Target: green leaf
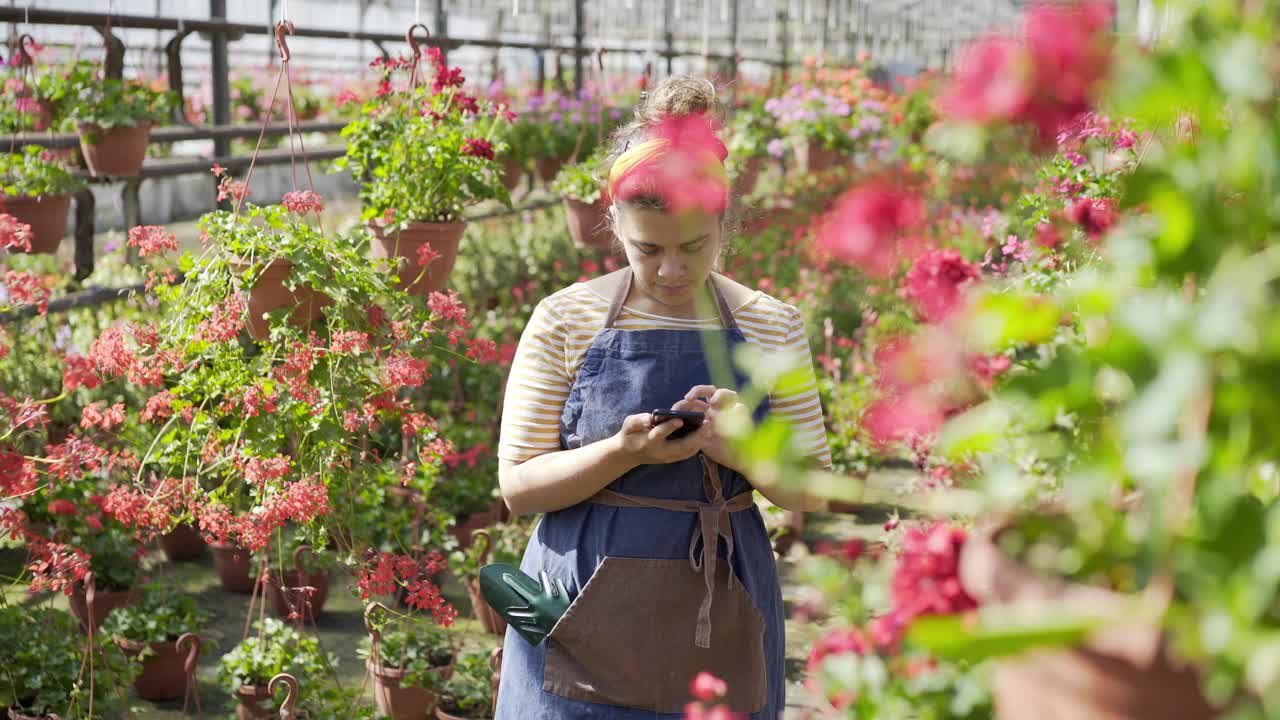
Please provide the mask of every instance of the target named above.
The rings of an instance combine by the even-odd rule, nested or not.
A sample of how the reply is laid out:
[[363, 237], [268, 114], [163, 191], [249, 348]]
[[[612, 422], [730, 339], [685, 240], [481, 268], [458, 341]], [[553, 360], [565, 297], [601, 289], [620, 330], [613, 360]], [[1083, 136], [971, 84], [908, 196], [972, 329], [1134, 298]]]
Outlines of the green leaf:
[[978, 662], [993, 658], [1014, 655], [1037, 648], [1070, 646], [1080, 643], [1101, 624], [1097, 620], [1075, 619], [1047, 619], [1035, 624], [1021, 624], [1014, 617], [984, 610], [974, 614], [919, 617], [913, 622], [906, 635], [908, 643], [945, 659], [956, 661]]

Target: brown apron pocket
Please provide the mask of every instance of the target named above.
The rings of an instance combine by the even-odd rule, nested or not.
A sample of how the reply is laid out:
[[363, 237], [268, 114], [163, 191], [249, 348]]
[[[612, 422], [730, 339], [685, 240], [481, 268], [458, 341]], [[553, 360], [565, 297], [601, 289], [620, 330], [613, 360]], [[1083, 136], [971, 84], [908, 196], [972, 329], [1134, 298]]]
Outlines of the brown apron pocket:
[[690, 683], [697, 673], [705, 670], [728, 682], [728, 704], [733, 711], [753, 713], [764, 709], [766, 698], [762, 616], [739, 581], [728, 587], [729, 563], [720, 557], [715, 581], [710, 648], [696, 647], [695, 634], [698, 612], [707, 590], [703, 573], [694, 570], [688, 560], [606, 557], [548, 636], [543, 690], [567, 698], [665, 713], [681, 712], [691, 699]]

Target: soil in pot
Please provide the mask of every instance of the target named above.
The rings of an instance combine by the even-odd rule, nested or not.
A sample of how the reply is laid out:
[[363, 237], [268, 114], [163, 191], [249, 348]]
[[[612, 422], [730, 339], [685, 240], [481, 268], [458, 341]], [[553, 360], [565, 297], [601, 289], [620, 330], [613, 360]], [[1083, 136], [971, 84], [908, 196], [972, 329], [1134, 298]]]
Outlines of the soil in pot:
[[608, 205], [602, 197], [593, 203], [586, 203], [572, 197], [564, 197], [563, 202], [571, 237], [575, 245], [580, 248], [608, 249], [612, 246], [614, 235], [608, 223]]
[[[301, 574], [295, 569], [284, 572], [283, 589], [278, 582], [268, 582], [266, 591], [276, 615], [287, 619], [295, 610], [305, 621], [314, 622], [321, 615], [329, 592], [330, 576], [327, 571]], [[302, 588], [314, 588], [313, 592]]]
[[[992, 688], [997, 718], [1007, 720], [1024, 717], [1032, 706], [1040, 716], [1055, 718], [1088, 718], [1092, 720], [1207, 720], [1217, 715], [1204, 697], [1195, 667], [1177, 663], [1171, 657], [1162, 630], [1154, 625], [1115, 625], [1099, 630], [1083, 644], [1074, 648], [1038, 650], [996, 662]], [[1049, 603], [1059, 603], [1076, 615], [1103, 618], [1125, 617], [1140, 600], [1135, 596], [1042, 576], [1003, 552], [991, 539], [990, 533], [975, 533], [967, 539], [960, 558], [959, 575], [967, 592], [984, 604], [1044, 606]]]
[[230, 592], [243, 593], [248, 594], [253, 592], [255, 583], [253, 575], [253, 565], [251, 556], [247, 551], [232, 545], [215, 544], [209, 546], [219, 578], [224, 589]]
[[21, 223], [29, 225], [31, 229], [31, 254], [51, 254], [56, 252], [66, 233], [72, 196], [65, 194], [34, 197], [0, 195], [0, 211], [13, 216]]
[[[332, 304], [331, 298], [306, 286], [300, 286], [295, 290], [290, 290], [284, 283], [293, 269], [292, 263], [284, 259], [276, 258], [257, 274], [255, 284], [248, 292], [248, 323], [251, 336], [259, 340], [266, 338], [270, 331], [270, 320], [261, 316], [284, 306], [294, 306], [288, 320], [296, 326], [305, 327], [321, 317], [323, 307]], [[238, 277], [250, 269], [250, 263], [234, 258], [229, 264], [233, 273]]]
[[[375, 258], [397, 258], [401, 287], [411, 294], [427, 295], [445, 288], [459, 251], [459, 247], [466, 227], [466, 222], [442, 223], [415, 222], [398, 231], [387, 231], [375, 222], [370, 222], [368, 226], [373, 236], [371, 255]], [[425, 268], [419, 264], [419, 251], [425, 244], [440, 255], [432, 260]]]
[[[184, 697], [188, 689], [188, 676], [185, 669], [184, 659], [187, 653], [178, 649], [178, 641], [171, 641], [150, 643], [153, 654], [143, 660], [141, 672], [134, 681], [134, 688], [140, 698], [156, 701], [172, 700]], [[127, 656], [133, 657], [142, 652], [145, 644], [116, 637], [115, 642]]]
[[145, 158], [150, 129], [150, 124], [127, 127], [117, 127], [106, 129], [90, 124], [82, 124], [78, 127], [80, 138], [80, 146], [87, 167], [93, 177], [132, 177], [138, 175]]
[[[372, 658], [366, 662], [367, 669], [375, 679], [374, 689], [375, 699], [379, 712], [395, 720], [431, 720], [438, 701], [437, 695], [421, 687], [402, 687], [402, 681], [407, 672], [401, 669], [387, 667], [374, 662]], [[446, 680], [452, 675], [452, 664], [435, 670]]]
[[183, 523], [178, 525], [171, 531], [160, 536], [159, 542], [166, 557], [170, 562], [189, 561], [197, 559], [203, 554], [206, 543], [197, 530], [189, 524]]
[[83, 585], [77, 584], [69, 598], [70, 611], [80, 622], [81, 628], [87, 631], [91, 628], [95, 633], [110, 613], [115, 608], [133, 604], [140, 596], [140, 591], [135, 588], [122, 591], [112, 591], [100, 589], [95, 589], [94, 599], [91, 619], [87, 608], [86, 592]]

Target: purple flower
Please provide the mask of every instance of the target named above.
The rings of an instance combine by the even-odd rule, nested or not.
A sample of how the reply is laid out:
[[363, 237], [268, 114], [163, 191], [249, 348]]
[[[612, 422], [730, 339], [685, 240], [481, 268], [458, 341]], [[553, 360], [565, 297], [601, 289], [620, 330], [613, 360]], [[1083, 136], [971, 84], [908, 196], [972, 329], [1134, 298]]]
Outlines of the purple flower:
[[766, 150], [769, 155], [778, 158], [782, 158], [786, 150], [784, 142], [780, 139], [775, 138], [767, 144]]
[[1072, 151], [1064, 154], [1064, 157], [1074, 166], [1078, 167], [1086, 163], [1086, 159], [1082, 154]]
[[847, 134], [851, 139], [856, 140], [860, 139], [863, 133], [862, 129], [858, 127], [853, 127], [855, 128], [850, 128]]
[[610, 110], [609, 115], [612, 119], [617, 119], [621, 118], [622, 114], [621, 110], [615, 108]]
[[548, 115], [548, 121], [554, 123], [560, 122], [563, 118], [562, 113], [555, 112]]
[[864, 116], [860, 122], [860, 127], [865, 131], [871, 133], [879, 132], [883, 126], [882, 120], [876, 116]]

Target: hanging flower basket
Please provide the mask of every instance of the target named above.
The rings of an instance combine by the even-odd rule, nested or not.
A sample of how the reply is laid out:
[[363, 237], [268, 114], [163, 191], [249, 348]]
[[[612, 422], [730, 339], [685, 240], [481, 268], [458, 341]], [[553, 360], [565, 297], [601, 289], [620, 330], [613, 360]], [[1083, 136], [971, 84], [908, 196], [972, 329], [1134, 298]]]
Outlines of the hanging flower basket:
[[[403, 229], [389, 231], [378, 223], [371, 221], [367, 225], [373, 235], [370, 254], [375, 258], [397, 259], [401, 288], [414, 295], [427, 295], [445, 288], [458, 255], [461, 241], [467, 225], [465, 221], [446, 223], [411, 222]], [[435, 256], [425, 267], [419, 263], [427, 245]]]
[[210, 545], [215, 567], [224, 590], [232, 592], [249, 594], [253, 592], [255, 583], [251, 556], [247, 551], [235, 546], [214, 543]]
[[[1028, 706], [1049, 717], [1107, 720], [1207, 720], [1217, 715], [1202, 694], [1200, 679], [1194, 667], [1175, 663], [1161, 629], [1153, 625], [1104, 627], [1079, 647], [1036, 651], [998, 661], [992, 685], [997, 719], [1023, 717]], [[974, 533], [966, 541], [960, 559], [959, 576], [968, 593], [984, 601], [1009, 604], [1061, 602], [1087, 617], [1121, 617], [1141, 601], [1135, 596], [1043, 577], [1004, 553], [993, 541], [991, 533]]]
[[0, 211], [13, 216], [21, 223], [29, 225], [31, 229], [31, 254], [52, 254], [56, 252], [66, 232], [70, 210], [71, 195], [66, 194], [33, 197], [19, 196], [0, 196]]
[[608, 204], [603, 195], [593, 203], [586, 203], [568, 196], [563, 197], [567, 221], [573, 242], [578, 248], [608, 249], [612, 247], [614, 236], [608, 222]]
[[77, 584], [68, 600], [71, 612], [80, 622], [81, 628], [87, 631], [91, 629], [95, 632], [114, 609], [133, 604], [140, 596], [140, 591], [136, 588], [120, 591], [107, 591], [95, 589], [91, 614], [88, 604], [85, 586]]
[[166, 557], [170, 562], [190, 561], [197, 559], [203, 554], [206, 543], [197, 530], [191, 524], [183, 523], [174, 527], [171, 531], [160, 536], [159, 542]]
[[508, 157], [503, 160], [501, 178], [501, 182], [508, 192], [512, 191], [517, 187], [524, 176], [525, 169], [523, 164], [519, 158], [512, 157]]
[[538, 177], [544, 184], [552, 182], [563, 166], [568, 158], [558, 157], [556, 158], [539, 158], [535, 159], [535, 170]]
[[[407, 674], [405, 670], [389, 667], [370, 659], [366, 664], [368, 670], [375, 680], [374, 691], [375, 701], [379, 712], [395, 720], [427, 720], [431, 718], [438, 702], [438, 696], [429, 690], [415, 686], [403, 686], [402, 681]], [[448, 679], [452, 674], [452, 664], [434, 671], [440, 675], [441, 679]]]
[[188, 663], [194, 668], [194, 660], [199, 654], [199, 637], [189, 632], [174, 642], [163, 642], [141, 643], [117, 637], [113, 639], [128, 658], [138, 656], [149, 644], [152, 654], [143, 660], [141, 672], [134, 681], [134, 688], [140, 698], [156, 701], [172, 700], [185, 697], [188, 691]]
[[802, 173], [819, 173], [835, 168], [845, 161], [843, 154], [838, 150], [829, 148], [823, 145], [818, 141], [809, 140], [802, 143], [797, 147], [796, 154], [797, 169]]
[[[293, 269], [293, 264], [286, 259], [278, 258], [269, 262], [266, 267], [256, 272], [252, 286], [247, 288], [248, 302], [248, 325], [251, 336], [259, 340], [266, 338], [270, 332], [270, 321], [262, 315], [288, 305], [294, 308], [288, 319], [296, 327], [305, 327], [321, 317], [323, 308], [333, 303], [330, 297], [302, 284], [292, 291], [284, 284]], [[234, 275], [241, 277], [253, 268], [251, 262], [238, 258], [232, 258], [228, 263]]]
[[132, 126], [122, 126], [103, 128], [95, 124], [83, 123], [78, 125], [81, 151], [90, 173], [93, 177], [133, 177], [138, 175], [145, 158], [150, 129], [149, 123]]
[[733, 182], [733, 193], [737, 196], [741, 197], [749, 195], [753, 192], [758, 182], [759, 176], [764, 167], [765, 157], [761, 156], [753, 156], [746, 160], [744, 164], [739, 168]]

